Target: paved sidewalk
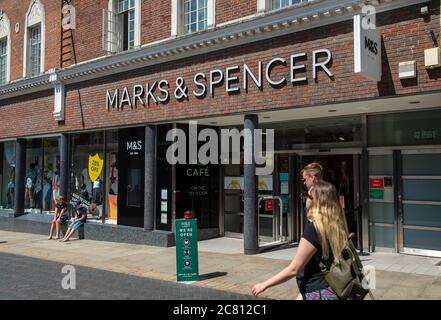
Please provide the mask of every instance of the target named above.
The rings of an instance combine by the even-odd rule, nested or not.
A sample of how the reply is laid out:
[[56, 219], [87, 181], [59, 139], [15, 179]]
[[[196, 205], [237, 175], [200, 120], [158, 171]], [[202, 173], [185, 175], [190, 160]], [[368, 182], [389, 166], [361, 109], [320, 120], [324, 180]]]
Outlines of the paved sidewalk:
[[[8, 241], [0, 245], [0, 252], [30, 257], [67, 264], [72, 264], [109, 271], [118, 272], [146, 278], [176, 282], [175, 259], [175, 249], [154, 247], [148, 246], [85, 240], [62, 243], [53, 240], [49, 241], [43, 236], [32, 234], [0, 231], [0, 241]], [[232, 292], [239, 294], [248, 294], [253, 284], [264, 280], [286, 267], [288, 263], [287, 259], [277, 259], [260, 256], [246, 256], [241, 253], [231, 253], [207, 252], [210, 247], [213, 252], [213, 247], [204, 242], [200, 242], [200, 252], [199, 256], [201, 280], [192, 285]], [[377, 270], [376, 275], [377, 289], [373, 291], [376, 299], [441, 299], [441, 277], [437, 275], [423, 275], [414, 273], [396, 272]], [[291, 280], [286, 283], [268, 290], [261, 296], [274, 299], [295, 299], [298, 293], [295, 280]], [[430, 269], [431, 265], [421, 266]]]
[[[408, 273], [432, 276], [441, 276], [441, 266], [436, 265], [441, 263], [441, 258], [435, 258], [420, 256], [401, 254], [378, 252], [359, 257], [365, 266], [373, 266], [376, 270]], [[209, 252], [217, 252], [229, 254], [240, 254], [243, 250], [243, 240], [239, 239], [225, 238], [218, 238], [200, 242], [198, 249]], [[291, 261], [292, 258], [297, 251], [297, 247], [276, 250], [256, 255], [259, 257]]]
[[15, 255], [0, 253], [0, 300], [96, 300], [183, 300], [239, 300], [250, 299], [250, 296], [183, 284], [112, 272], [91, 268], [75, 266], [75, 289], [63, 289], [64, 278], [67, 274], [61, 272], [64, 264], [50, 261]]

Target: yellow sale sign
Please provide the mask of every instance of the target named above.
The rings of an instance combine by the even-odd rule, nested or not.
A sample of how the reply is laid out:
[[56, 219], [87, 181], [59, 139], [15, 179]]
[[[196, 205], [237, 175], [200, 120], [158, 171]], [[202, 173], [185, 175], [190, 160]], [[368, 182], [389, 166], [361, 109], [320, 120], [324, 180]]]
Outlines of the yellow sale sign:
[[99, 155], [95, 154], [94, 156], [90, 155], [89, 154], [88, 168], [88, 172], [91, 182], [95, 182], [99, 177], [103, 168], [104, 160], [100, 159]]

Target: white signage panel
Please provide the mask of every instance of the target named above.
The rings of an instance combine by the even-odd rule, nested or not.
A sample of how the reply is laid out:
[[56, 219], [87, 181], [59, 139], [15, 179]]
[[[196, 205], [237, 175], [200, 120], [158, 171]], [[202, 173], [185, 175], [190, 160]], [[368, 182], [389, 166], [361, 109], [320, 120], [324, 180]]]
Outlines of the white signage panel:
[[382, 55], [381, 36], [379, 31], [373, 22], [369, 20], [368, 16], [356, 15], [353, 20], [354, 24], [354, 72], [374, 81], [380, 82], [382, 74]]

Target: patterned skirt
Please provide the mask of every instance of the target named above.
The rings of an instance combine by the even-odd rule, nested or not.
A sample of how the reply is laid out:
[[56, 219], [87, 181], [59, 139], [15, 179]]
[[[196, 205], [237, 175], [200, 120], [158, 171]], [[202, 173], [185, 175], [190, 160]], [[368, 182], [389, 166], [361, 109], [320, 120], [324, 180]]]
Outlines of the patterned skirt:
[[335, 292], [331, 287], [327, 287], [327, 288], [317, 290], [303, 294], [303, 299], [306, 300], [339, 300], [339, 299]]

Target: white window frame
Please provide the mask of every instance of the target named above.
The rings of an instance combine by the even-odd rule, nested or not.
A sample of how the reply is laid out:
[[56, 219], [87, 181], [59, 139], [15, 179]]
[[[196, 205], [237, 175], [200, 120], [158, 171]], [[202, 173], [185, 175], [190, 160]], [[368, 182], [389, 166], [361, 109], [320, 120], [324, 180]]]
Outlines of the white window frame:
[[[28, 41], [28, 53], [29, 51], [27, 65], [28, 70], [27, 71], [27, 75], [31, 77], [33, 76], [37, 76], [42, 73], [41, 68], [41, 50], [42, 46], [41, 35], [42, 30], [41, 29], [41, 24], [36, 24], [38, 25], [34, 25], [28, 29], [29, 38]], [[32, 35], [32, 30], [38, 30], [38, 35], [39, 39], [38, 46], [39, 46], [38, 59], [40, 63], [40, 65], [37, 64], [38, 69], [36, 73], [34, 75], [33, 72], [33, 66], [32, 61], [35, 57], [32, 55], [34, 51], [32, 47], [33, 43], [31, 39]]]
[[290, 4], [289, 5], [282, 8], [273, 8], [273, 0], [257, 0], [257, 12], [259, 13], [263, 13], [269, 11], [275, 10], [279, 10], [285, 8], [291, 7], [292, 6], [299, 5], [302, 3], [312, 1], [310, 0], [301, 0], [301, 2], [299, 3], [292, 4], [292, 1], [294, 0], [289, 0], [290, 2]]
[[[184, 0], [171, 0], [171, 10], [172, 8], [171, 17], [171, 37], [173, 38], [185, 34], [190, 34], [185, 32], [184, 23]], [[215, 9], [216, 5], [215, 0], [207, 0], [207, 5], [206, 30], [211, 29], [215, 27]]]
[[10, 69], [11, 59], [11, 45], [10, 26], [10, 22], [6, 14], [7, 13], [1, 13], [0, 16], [0, 40], [4, 40], [6, 37], [7, 52], [6, 73], [6, 82], [4, 83], [0, 83], [0, 85], [6, 84], [6, 83], [10, 82], [10, 73], [11, 67]]
[[257, 0], [257, 12], [259, 13], [263, 13], [270, 10], [272, 0]]
[[[134, 49], [141, 47], [141, 20], [142, 18], [141, 11], [142, 0], [135, 0], [135, 18], [134, 23], [135, 27], [134, 32]], [[105, 46], [105, 51], [114, 53], [123, 51], [119, 42], [119, 39], [114, 39], [108, 42]], [[116, 17], [119, 13], [119, 0], [108, 0], [108, 7], [107, 11], [111, 13]], [[119, 30], [115, 30], [113, 28], [119, 29], [121, 26], [111, 25], [108, 28], [110, 35], [108, 36], [115, 36], [119, 37], [122, 35], [117, 35], [119, 32]], [[117, 43], [117, 48], [113, 47], [112, 43]], [[103, 24], [108, 22], [103, 21]]]
[[[278, 8], [274, 8], [273, 5], [273, 4], [275, 0], [271, 0], [270, 3], [270, 9], [273, 10], [277, 10], [290, 7], [293, 6], [302, 4], [302, 3], [310, 1], [311, 0], [288, 0], [289, 2], [290, 3], [286, 6]], [[291, 3], [294, 1], [301, 1], [298, 3]], [[282, 1], [284, 0], [279, 0]]]
[[29, 42], [29, 29], [35, 27], [40, 24], [41, 39], [40, 60], [40, 74], [44, 72], [45, 64], [45, 12], [44, 7], [40, 0], [32, 0], [30, 3], [29, 8], [26, 14], [25, 21], [24, 48], [23, 71], [23, 77], [29, 76], [30, 53]]
[[[128, 33], [127, 45], [128, 49], [126, 50], [130, 50], [135, 48], [135, 36], [133, 33], [133, 46], [131, 48], [130, 45], [130, 27], [129, 29], [130, 23], [130, 11], [134, 10], [133, 11], [133, 21], [134, 25], [133, 28], [133, 32], [134, 34], [135, 33], [136, 27], [135, 23], [136, 15], [136, 0], [133, 0], [133, 7], [130, 7], [131, 0], [118, 0], [118, 14], [120, 15], [124, 12], [128, 12], [129, 14], [128, 27], [127, 25]], [[127, 10], [121, 11], [119, 7], [120, 7], [120, 5], [121, 1], [125, 1], [127, 2], [129, 6]], [[119, 26], [122, 31], [123, 27], [124, 26]]]

